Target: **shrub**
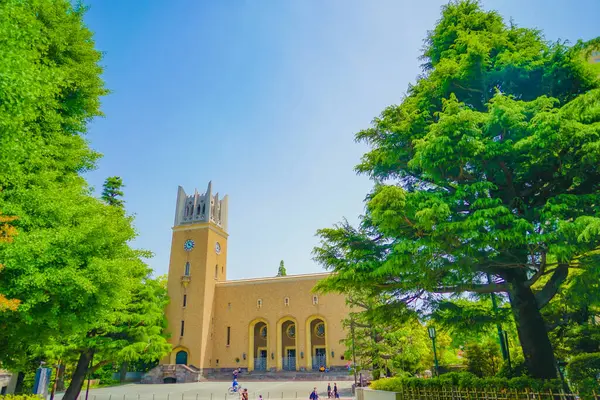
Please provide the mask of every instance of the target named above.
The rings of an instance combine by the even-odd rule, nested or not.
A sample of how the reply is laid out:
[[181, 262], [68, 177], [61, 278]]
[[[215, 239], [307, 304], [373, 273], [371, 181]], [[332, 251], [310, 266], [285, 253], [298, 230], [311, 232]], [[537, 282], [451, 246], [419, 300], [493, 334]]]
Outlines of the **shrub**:
[[429, 379], [413, 378], [385, 378], [371, 383], [371, 389], [399, 392], [404, 388], [426, 388], [437, 389], [455, 387], [462, 389], [471, 389], [524, 390], [528, 389], [534, 391], [561, 390], [562, 386], [560, 380], [550, 380], [546, 381], [533, 379], [528, 377], [520, 377], [509, 379], [496, 377], [484, 378], [480, 378], [471, 373], [466, 372], [445, 374], [438, 377]]
[[38, 395], [30, 394], [23, 394], [15, 395], [9, 394], [7, 395], [0, 395], [0, 400], [42, 400], [42, 397]]
[[512, 378], [526, 376], [528, 375], [528, 371], [523, 357], [519, 357], [512, 361], [510, 368], [507, 362], [504, 362], [495, 377], [511, 379]]
[[465, 355], [468, 371], [480, 377], [489, 376], [494, 376], [498, 371], [501, 361], [499, 346], [495, 343], [488, 342], [484, 344], [474, 343], [468, 344], [465, 349]]
[[592, 390], [598, 390], [600, 386], [598, 380], [600, 376], [600, 353], [589, 353], [576, 356], [571, 359], [567, 366], [567, 375], [574, 389], [575, 389], [583, 394], [591, 394]]

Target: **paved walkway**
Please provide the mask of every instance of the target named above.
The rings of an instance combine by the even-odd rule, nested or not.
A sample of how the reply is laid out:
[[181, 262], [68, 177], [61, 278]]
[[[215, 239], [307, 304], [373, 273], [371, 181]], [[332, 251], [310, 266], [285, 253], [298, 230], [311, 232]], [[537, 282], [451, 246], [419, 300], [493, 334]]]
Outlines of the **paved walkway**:
[[[90, 390], [88, 400], [239, 400], [239, 394], [228, 395], [227, 390], [230, 386], [230, 382], [208, 382], [178, 384], [130, 384], [119, 386], [95, 389]], [[274, 382], [262, 381], [245, 382], [241, 379], [240, 384], [249, 391], [250, 400], [258, 399], [261, 394], [264, 400], [297, 399], [308, 400], [310, 394], [314, 387], [317, 387], [321, 400], [327, 400], [327, 381], [278, 381]], [[337, 382], [341, 398], [352, 398], [351, 387], [353, 382], [347, 381]], [[79, 400], [85, 400], [85, 389], [80, 395]], [[59, 394], [54, 397], [59, 400], [63, 397]]]

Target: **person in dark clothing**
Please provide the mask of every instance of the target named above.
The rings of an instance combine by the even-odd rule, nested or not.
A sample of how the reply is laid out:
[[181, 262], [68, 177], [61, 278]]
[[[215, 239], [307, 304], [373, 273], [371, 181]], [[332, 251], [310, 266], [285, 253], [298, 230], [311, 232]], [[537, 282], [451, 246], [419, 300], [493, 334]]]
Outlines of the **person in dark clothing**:
[[334, 383], [333, 391], [334, 393], [334, 397], [335, 399], [339, 399], [339, 395], [337, 385], [338, 384]]
[[319, 398], [316, 386], [313, 391], [310, 395], [309, 398], [311, 400], [318, 400]]
[[327, 394], [329, 400], [332, 396], [332, 390], [331, 385], [332, 384], [328, 383], [327, 388]]

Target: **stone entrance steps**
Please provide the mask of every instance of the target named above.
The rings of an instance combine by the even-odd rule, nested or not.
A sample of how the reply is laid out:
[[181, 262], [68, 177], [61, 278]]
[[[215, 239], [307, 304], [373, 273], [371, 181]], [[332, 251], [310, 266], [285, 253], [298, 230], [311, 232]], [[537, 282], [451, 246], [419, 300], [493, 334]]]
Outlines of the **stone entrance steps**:
[[[346, 371], [332, 371], [325, 373], [314, 371], [283, 371], [271, 372], [253, 371], [251, 372], [244, 372], [238, 376], [238, 382], [249, 381], [258, 381], [262, 380], [267, 381], [328, 381], [332, 382], [339, 381], [354, 381], [354, 376]], [[204, 375], [204, 380], [213, 381], [232, 381], [232, 376], [231, 372], [212, 372]]]

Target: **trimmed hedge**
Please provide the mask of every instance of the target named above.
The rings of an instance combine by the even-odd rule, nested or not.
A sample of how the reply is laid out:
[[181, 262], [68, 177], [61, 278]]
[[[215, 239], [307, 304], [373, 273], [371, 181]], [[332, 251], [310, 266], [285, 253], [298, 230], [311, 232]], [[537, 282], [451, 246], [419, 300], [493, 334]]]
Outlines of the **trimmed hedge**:
[[566, 369], [568, 378], [574, 388], [584, 394], [588, 394], [595, 390], [600, 393], [600, 384], [598, 380], [600, 376], [600, 353], [586, 353], [573, 357], [569, 362]]
[[549, 391], [547, 390], [559, 391], [563, 388], [560, 380], [550, 380], [546, 381], [538, 380], [527, 377], [520, 377], [508, 379], [495, 377], [485, 378], [480, 378], [468, 372], [462, 372], [460, 373], [449, 373], [431, 379], [413, 378], [406, 378], [398, 377], [381, 379], [371, 383], [371, 389], [399, 392], [403, 388], [433, 388], [431, 389], [456, 387], [462, 389], [494, 389], [501, 390], [505, 389], [516, 390]]
[[30, 394], [23, 394], [15, 395], [9, 394], [7, 395], [0, 395], [0, 400], [42, 400], [42, 397], [38, 395]]

